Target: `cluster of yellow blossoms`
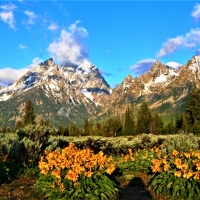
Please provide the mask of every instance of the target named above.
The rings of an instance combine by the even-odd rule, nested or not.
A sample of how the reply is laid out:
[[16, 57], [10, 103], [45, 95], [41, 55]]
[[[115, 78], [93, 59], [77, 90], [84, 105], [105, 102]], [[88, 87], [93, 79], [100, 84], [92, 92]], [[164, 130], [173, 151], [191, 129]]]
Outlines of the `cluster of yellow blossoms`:
[[157, 159], [153, 159], [151, 168], [154, 173], [158, 172], [159, 173], [163, 171], [169, 171], [173, 172], [175, 176], [180, 177], [186, 178], [187, 179], [192, 178], [196, 180], [199, 180], [200, 178], [200, 153], [195, 151], [191, 150], [189, 152], [181, 153], [177, 152], [179, 151], [174, 150], [170, 155], [166, 155], [162, 157], [162, 152], [160, 151], [157, 152]]
[[[125, 155], [123, 153], [122, 156], [123, 160], [126, 164], [130, 159], [132, 162], [136, 161], [136, 160], [139, 155], [140, 149], [138, 149], [138, 151], [134, 153], [133, 153], [131, 148], [128, 149], [129, 153]], [[148, 151], [147, 150], [145, 151], [143, 150], [141, 158], [144, 160], [146, 160], [148, 156]]]
[[99, 152], [98, 154], [94, 154], [93, 151], [87, 148], [82, 150], [78, 149], [73, 143], [70, 143], [70, 145], [60, 151], [56, 150], [52, 152], [45, 152], [45, 156], [41, 157], [41, 159], [39, 162], [39, 168], [42, 174], [47, 174], [49, 173], [59, 179], [63, 178], [61, 176], [61, 174], [62, 170], [66, 170], [65, 178], [69, 180], [74, 182], [75, 185], [79, 184], [77, 182], [79, 178], [82, 174], [88, 177], [92, 177], [93, 173], [95, 172], [100, 175], [105, 172], [108, 174], [110, 174], [115, 170], [115, 166], [112, 162], [112, 157], [110, 156], [109, 158], [104, 155], [103, 152]]

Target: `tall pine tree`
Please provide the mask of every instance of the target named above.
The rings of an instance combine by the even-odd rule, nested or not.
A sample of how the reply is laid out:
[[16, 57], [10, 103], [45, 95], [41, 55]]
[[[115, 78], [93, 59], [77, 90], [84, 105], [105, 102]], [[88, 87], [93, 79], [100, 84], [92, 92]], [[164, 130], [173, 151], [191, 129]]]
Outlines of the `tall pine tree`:
[[23, 121], [24, 125], [33, 124], [35, 124], [35, 119], [36, 117], [34, 113], [34, 106], [32, 100], [28, 100], [28, 101], [25, 108], [25, 113], [23, 119]]
[[186, 103], [185, 110], [185, 116], [186, 126], [187, 131], [192, 132], [195, 134], [199, 134], [198, 128], [200, 128], [200, 90], [196, 88], [191, 91], [189, 98]]
[[158, 134], [156, 135], [161, 134], [163, 133], [164, 124], [162, 120], [162, 117], [157, 113], [155, 113], [152, 118], [151, 126], [150, 127], [151, 131], [149, 131], [153, 134]]
[[125, 116], [124, 127], [123, 131], [123, 135], [135, 135], [136, 131], [135, 133], [135, 124], [134, 120], [133, 111], [132, 107], [129, 106], [126, 110]]
[[145, 133], [150, 133], [151, 131], [151, 126], [152, 120], [151, 111], [150, 111], [146, 102], [143, 102], [138, 112], [137, 128], [137, 132], [138, 134]]

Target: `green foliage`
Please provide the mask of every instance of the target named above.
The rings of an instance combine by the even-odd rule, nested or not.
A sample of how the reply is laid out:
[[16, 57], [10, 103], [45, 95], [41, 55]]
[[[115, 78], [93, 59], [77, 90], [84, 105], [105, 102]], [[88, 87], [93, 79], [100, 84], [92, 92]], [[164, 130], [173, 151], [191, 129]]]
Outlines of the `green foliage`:
[[157, 113], [155, 113], [152, 117], [151, 127], [150, 127], [152, 135], [153, 134], [154, 134], [158, 135], [163, 134], [164, 123], [163, 122], [161, 116]]
[[199, 149], [199, 138], [190, 133], [191, 134], [185, 134], [183, 131], [181, 134], [175, 135], [167, 136], [167, 138], [164, 142], [163, 145], [163, 149], [166, 149], [167, 152], [170, 153], [175, 149], [182, 153], [185, 151], [190, 151], [188, 150], [192, 149], [196, 150]]
[[35, 119], [36, 117], [34, 113], [34, 106], [32, 100], [29, 99], [26, 105], [24, 114], [23, 121], [24, 125], [33, 124], [35, 124]]
[[151, 132], [150, 126], [151, 126], [152, 119], [151, 112], [148, 107], [147, 105], [148, 104], [144, 102], [140, 107], [139, 111], [138, 112], [137, 126], [136, 130], [137, 128], [137, 133], [139, 134], [143, 133], [147, 133], [147, 134]]
[[40, 176], [36, 183], [34, 187], [36, 192], [42, 194], [43, 194], [44, 198], [43, 199], [47, 198], [51, 200], [58, 199], [66, 199], [73, 200], [75, 199], [80, 200], [84, 199], [105, 200], [109, 200], [113, 198], [114, 198], [118, 191], [118, 190], [115, 183], [105, 175], [104, 174], [100, 175], [95, 175], [90, 178], [86, 177], [82, 175], [80, 178], [79, 184], [76, 186], [73, 182], [63, 178], [63, 189], [60, 188], [59, 184], [54, 184], [59, 182], [60, 180], [53, 176], [49, 174], [45, 175]]
[[35, 142], [35, 141], [39, 141], [39, 143], [46, 144], [50, 136], [50, 134], [53, 134], [54, 130], [53, 128], [45, 126], [41, 126], [38, 124], [36, 125], [28, 125], [26, 126], [22, 129], [20, 129], [16, 131], [18, 136], [20, 140], [24, 138], [25, 137], [26, 137], [31, 140]]
[[200, 153], [192, 150], [181, 153], [175, 150], [171, 153], [165, 152], [163, 155], [163, 150], [157, 153], [157, 158], [152, 160], [152, 164], [151, 168], [153, 173], [149, 187], [155, 191], [157, 195], [161, 194], [167, 196], [165, 195], [169, 195], [174, 198], [185, 199], [200, 199], [199, 195], [200, 193], [199, 187], [200, 183], [199, 163]]
[[194, 88], [191, 92], [189, 98], [186, 103], [185, 110], [185, 117], [187, 128], [186, 126], [187, 131], [191, 132], [198, 135], [199, 134], [200, 134], [200, 101], [200, 90], [196, 88]]
[[123, 160], [121, 160], [118, 164], [118, 170], [123, 174], [131, 173], [132, 172], [135, 174], [145, 173], [149, 173], [152, 162], [151, 162], [154, 157], [155, 159], [155, 153], [147, 150], [148, 149], [139, 150], [134, 153], [133, 154], [132, 149], [129, 149], [129, 154], [128, 154], [124, 156], [123, 154]]
[[154, 174], [151, 178], [153, 179], [152, 180], [149, 186], [149, 188], [152, 188], [158, 196], [160, 194], [166, 196], [170, 195], [171, 196], [174, 198], [178, 198], [184, 200], [186, 199], [191, 200], [196, 199], [194, 200], [199, 200], [200, 198], [200, 191], [199, 186], [200, 188], [200, 182], [191, 178], [190, 179], [186, 179], [181, 177], [177, 177], [175, 176], [171, 173], [165, 172], [163, 172], [159, 174]]
[[108, 119], [106, 123], [104, 124], [102, 128], [103, 129], [103, 133], [105, 133], [101, 135], [106, 136], [120, 136], [122, 133], [122, 125], [120, 120], [118, 116], [117, 118], [112, 118]]
[[[0, 184], [8, 181], [9, 180], [10, 180], [9, 172], [9, 168], [7, 167], [6, 162], [7, 156], [2, 156], [0, 153], [0, 173], [1, 171], [0, 176]], [[1, 152], [1, 148], [0, 146], [0, 150]]]
[[37, 192], [43, 194], [44, 198], [53, 199], [106, 199], [110, 199], [114, 198], [118, 190], [114, 181], [111, 180], [108, 175], [112, 173], [115, 168], [112, 162], [112, 157], [108, 158], [101, 152], [94, 154], [91, 150], [87, 149], [81, 150], [77, 149], [73, 143], [72, 143], [60, 152], [56, 151], [51, 152], [46, 154], [46, 156], [41, 158], [39, 163], [39, 167], [41, 171], [41, 174], [34, 187]]
[[23, 128], [24, 129], [17, 130], [17, 134], [21, 143], [23, 143], [25, 148], [25, 153], [24, 157], [26, 162], [29, 163], [34, 163], [38, 162], [39, 158], [39, 157], [42, 152], [47, 146], [48, 141], [50, 136], [54, 131], [51, 127], [41, 126], [38, 124], [36, 125], [28, 125]]
[[135, 127], [135, 122], [134, 118], [133, 111], [132, 107], [128, 107], [126, 110], [125, 116], [124, 127], [123, 131], [123, 135], [134, 135], [136, 134]]

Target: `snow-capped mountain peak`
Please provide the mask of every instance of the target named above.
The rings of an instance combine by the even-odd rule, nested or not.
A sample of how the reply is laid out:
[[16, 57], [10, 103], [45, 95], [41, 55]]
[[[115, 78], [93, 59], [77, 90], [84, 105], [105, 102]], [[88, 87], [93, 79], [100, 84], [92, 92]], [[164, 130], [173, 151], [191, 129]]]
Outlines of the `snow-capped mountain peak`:
[[23, 93], [34, 88], [39, 87], [43, 89], [45, 95], [49, 98], [58, 99], [56, 98], [64, 99], [65, 94], [62, 93], [61, 90], [68, 92], [66, 93], [71, 93], [71, 99], [78, 95], [84, 94], [84, 96], [90, 100], [95, 101], [99, 101], [94, 97], [105, 94], [108, 95], [111, 93], [111, 89], [104, 79], [100, 74], [98, 69], [93, 65], [89, 62], [84, 62], [78, 66], [61, 66], [59, 69], [57, 64], [55, 64], [52, 58], [44, 62], [37, 65], [18, 80], [9, 86], [4, 88], [0, 89], [0, 101], [5, 101], [15, 96]]

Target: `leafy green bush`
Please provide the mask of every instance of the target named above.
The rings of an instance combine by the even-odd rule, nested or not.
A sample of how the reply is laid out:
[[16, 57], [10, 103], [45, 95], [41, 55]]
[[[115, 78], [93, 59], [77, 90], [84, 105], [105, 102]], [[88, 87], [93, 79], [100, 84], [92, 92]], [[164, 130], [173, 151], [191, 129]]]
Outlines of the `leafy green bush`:
[[1, 146], [0, 148], [0, 173], [1, 171], [0, 176], [0, 184], [4, 182], [9, 180], [10, 179], [8, 171], [9, 171], [9, 170], [6, 165], [7, 156], [2, 156], [1, 153]]
[[200, 188], [199, 190], [200, 184], [200, 153], [192, 150], [180, 153], [179, 151], [174, 150], [172, 153], [168, 154], [158, 151], [156, 159], [152, 159], [152, 165], [151, 167], [153, 175], [151, 177], [151, 181], [149, 187], [153, 189], [157, 193], [155, 194], [169, 195], [176, 198], [185, 199], [200, 199]]
[[191, 133], [190, 134], [180, 133], [182, 134], [175, 135], [171, 135], [167, 136], [163, 144], [163, 149], [166, 149], [167, 152], [170, 153], [175, 149], [180, 152], [182, 153], [183, 152], [191, 150], [189, 149], [198, 150], [199, 148], [199, 137], [195, 136]]
[[121, 174], [133, 173], [135, 174], [148, 173], [150, 172], [150, 168], [152, 164], [152, 159], [156, 158], [155, 157], [155, 155], [154, 151], [148, 151], [147, 149], [139, 150], [133, 153], [131, 148], [130, 150], [129, 148], [129, 154], [125, 155], [122, 154], [122, 160], [118, 161], [117, 166], [118, 169]]

